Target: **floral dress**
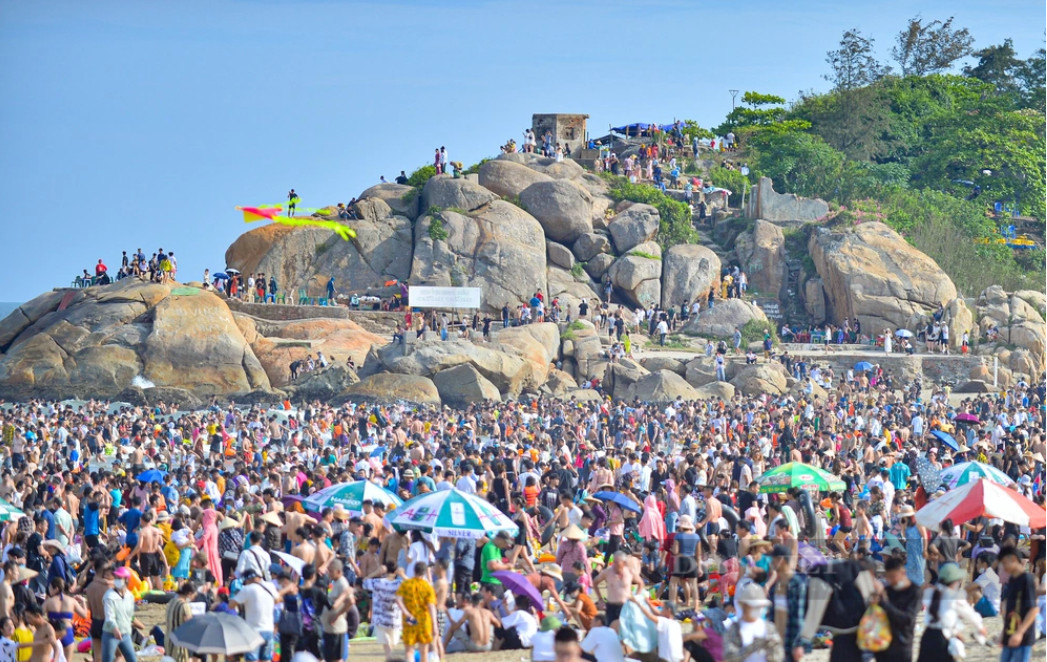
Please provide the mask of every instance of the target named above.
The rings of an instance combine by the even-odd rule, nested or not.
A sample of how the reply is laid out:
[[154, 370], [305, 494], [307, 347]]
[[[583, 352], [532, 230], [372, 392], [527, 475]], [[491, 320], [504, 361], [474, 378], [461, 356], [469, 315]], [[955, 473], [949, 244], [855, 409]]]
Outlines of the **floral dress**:
[[396, 594], [401, 597], [407, 610], [414, 618], [416, 623], [412, 625], [404, 622], [402, 640], [406, 646], [422, 645], [431, 643], [433, 639], [433, 626], [430, 616], [429, 605], [435, 605], [435, 593], [431, 584], [423, 578], [416, 577], [404, 581], [401, 585]]

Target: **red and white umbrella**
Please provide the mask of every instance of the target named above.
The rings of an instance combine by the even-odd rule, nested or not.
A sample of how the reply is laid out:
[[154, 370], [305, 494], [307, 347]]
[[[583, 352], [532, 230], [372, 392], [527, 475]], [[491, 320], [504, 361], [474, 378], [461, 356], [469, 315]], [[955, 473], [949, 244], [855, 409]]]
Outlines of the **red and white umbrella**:
[[950, 519], [957, 525], [982, 516], [1001, 519], [1005, 521], [1034, 529], [1043, 528], [1047, 523], [1047, 510], [1012, 489], [985, 479], [980, 479], [962, 485], [927, 504], [916, 513], [916, 521], [925, 527], [937, 529], [943, 520]]

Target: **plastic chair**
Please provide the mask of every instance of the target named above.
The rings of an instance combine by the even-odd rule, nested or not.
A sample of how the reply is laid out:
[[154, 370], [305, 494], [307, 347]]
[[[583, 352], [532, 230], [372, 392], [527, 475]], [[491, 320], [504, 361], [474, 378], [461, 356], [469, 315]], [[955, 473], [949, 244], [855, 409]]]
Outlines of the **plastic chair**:
[[299, 289], [298, 305], [308, 305], [310, 301], [305, 289]]
[[328, 304], [328, 299], [325, 297], [321, 297], [313, 304], [316, 305], [323, 306], [327, 306]]
[[275, 295], [274, 302], [280, 304], [286, 304], [286, 294], [283, 292], [281, 292]]

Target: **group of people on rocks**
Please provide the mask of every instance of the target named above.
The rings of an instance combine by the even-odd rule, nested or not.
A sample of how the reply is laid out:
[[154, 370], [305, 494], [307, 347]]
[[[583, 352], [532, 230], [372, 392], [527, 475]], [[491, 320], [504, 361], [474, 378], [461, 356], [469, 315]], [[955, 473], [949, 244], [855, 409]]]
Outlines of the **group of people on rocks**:
[[[924, 483], [962, 461], [978, 461], [994, 468], [1020, 493], [1044, 507], [1044, 382], [962, 400], [890, 389], [868, 390], [844, 378], [820, 396], [750, 396], [656, 403], [536, 398], [478, 403], [459, 409], [393, 404], [212, 405], [199, 411], [102, 403], [31, 402], [0, 407], [3, 474], [0, 497], [26, 514], [3, 523], [3, 580], [0, 584], [0, 651], [30, 649], [36, 661], [71, 659], [74, 637], [90, 638], [97, 662], [135, 661], [135, 581], [170, 593], [165, 622], [152, 633], [176, 661], [191, 655], [169, 641], [171, 630], [203, 611], [241, 613], [265, 642], [249, 659], [270, 660], [277, 643], [283, 657], [302, 650], [329, 662], [345, 660], [356, 635], [371, 633], [390, 657], [527, 648], [533, 660], [619, 660], [648, 652], [664, 660], [798, 660], [831, 637], [833, 662], [861, 656], [853, 626], [871, 604], [882, 607], [892, 635], [891, 645], [875, 653], [880, 662], [957, 660], [962, 630], [983, 638], [990, 623], [1000, 623], [1004, 662], [1025, 659], [1043, 628], [1044, 532], [987, 516], [924, 526], [916, 512], [948, 494], [948, 482]], [[300, 500], [328, 485], [365, 480], [405, 500], [451, 488], [488, 502], [517, 526], [474, 539], [391, 528], [385, 503], [369, 498], [352, 514], [340, 506], [306, 513]], [[826, 490], [805, 482], [771, 490], [768, 473], [790, 461], [808, 464], [839, 477], [842, 487]], [[535, 592], [504, 584], [492, 572], [517, 571]], [[947, 448], [932, 431], [955, 429], [960, 450]], [[159, 474], [138, 480], [152, 466]]]
[[131, 277], [137, 278], [151, 282], [165, 283], [174, 282], [177, 272], [177, 261], [173, 251], [166, 252], [161, 247], [147, 260], [144, 252], [140, 248], [129, 257], [127, 251], [123, 251], [120, 262], [120, 266], [115, 275], [109, 275], [109, 268], [102, 259], [98, 260], [95, 266], [93, 275], [86, 269], [74, 279], [74, 288], [84, 288], [96, 285], [105, 285]]

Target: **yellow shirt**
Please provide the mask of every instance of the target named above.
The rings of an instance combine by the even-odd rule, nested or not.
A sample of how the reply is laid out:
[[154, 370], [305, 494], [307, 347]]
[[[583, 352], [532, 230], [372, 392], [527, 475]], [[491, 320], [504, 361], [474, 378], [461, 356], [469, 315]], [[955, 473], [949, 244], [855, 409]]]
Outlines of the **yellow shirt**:
[[[19, 644], [31, 644], [33, 641], [33, 633], [24, 625], [15, 629], [12, 639]], [[32, 648], [31, 647], [20, 648], [18, 654], [18, 662], [28, 662], [32, 653]]]

